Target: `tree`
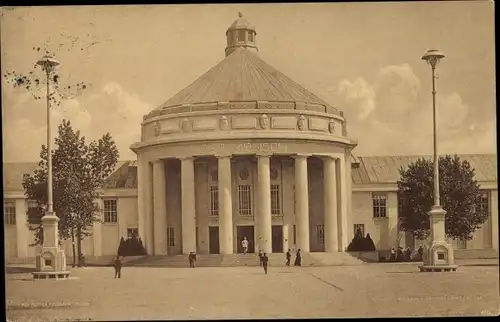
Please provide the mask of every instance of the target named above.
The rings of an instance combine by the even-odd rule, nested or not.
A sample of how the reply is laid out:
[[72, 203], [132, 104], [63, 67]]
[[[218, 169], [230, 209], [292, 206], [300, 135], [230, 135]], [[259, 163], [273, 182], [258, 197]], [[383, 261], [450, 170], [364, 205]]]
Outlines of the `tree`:
[[[53, 188], [54, 210], [60, 220], [58, 225], [60, 240], [66, 240], [70, 238], [76, 242], [76, 251], [73, 247], [73, 258], [82, 256], [81, 242], [85, 236], [91, 235], [91, 228], [94, 222], [100, 219], [96, 216], [100, 210], [97, 201], [99, 195], [97, 190], [115, 168], [119, 153], [115, 144], [109, 133], [104, 134], [99, 140], [90, 142], [87, 146], [84, 137], [80, 137], [80, 131], [74, 131], [69, 121], [63, 120], [58, 129], [58, 136], [55, 140], [55, 148], [52, 152], [53, 164]], [[44, 215], [45, 209], [41, 207], [47, 203], [47, 147], [42, 146], [40, 157], [39, 168], [35, 170], [33, 174], [27, 173], [23, 175], [23, 185], [27, 199], [36, 201], [38, 206], [27, 215], [30, 228], [35, 234], [35, 241], [34, 245], [43, 244], [43, 232], [40, 218]], [[80, 259], [77, 263], [80, 267]]]
[[[445, 231], [447, 236], [454, 239], [470, 240], [475, 230], [482, 226], [488, 215], [486, 210], [481, 207], [481, 195], [478, 184], [474, 177], [474, 170], [466, 160], [461, 161], [459, 156], [447, 156], [439, 158], [439, 175], [440, 203], [447, 213], [445, 219]], [[419, 239], [424, 239], [430, 234], [430, 223], [428, 213], [434, 203], [433, 196], [433, 162], [422, 158], [409, 165], [407, 169], [400, 168], [400, 179], [398, 183], [398, 198], [401, 202], [400, 209], [401, 229], [410, 232]]]

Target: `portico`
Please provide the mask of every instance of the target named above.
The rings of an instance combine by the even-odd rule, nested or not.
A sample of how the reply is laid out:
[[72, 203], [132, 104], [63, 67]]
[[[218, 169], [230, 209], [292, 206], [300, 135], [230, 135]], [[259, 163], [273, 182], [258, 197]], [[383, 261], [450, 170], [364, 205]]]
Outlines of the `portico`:
[[347, 136], [346, 121], [342, 112], [320, 99], [261, 60], [256, 54], [255, 29], [241, 16], [227, 31], [226, 58], [218, 65], [159, 107], [143, 117], [141, 141], [130, 146], [138, 158], [138, 226], [139, 234], [149, 254], [164, 255], [187, 254], [191, 252], [233, 254], [241, 251], [240, 243], [244, 237], [248, 238], [250, 251], [283, 252], [291, 248], [306, 252], [315, 251], [337, 252], [346, 250], [351, 231], [347, 229], [350, 206], [350, 187], [347, 179], [351, 164], [350, 153], [357, 143]]

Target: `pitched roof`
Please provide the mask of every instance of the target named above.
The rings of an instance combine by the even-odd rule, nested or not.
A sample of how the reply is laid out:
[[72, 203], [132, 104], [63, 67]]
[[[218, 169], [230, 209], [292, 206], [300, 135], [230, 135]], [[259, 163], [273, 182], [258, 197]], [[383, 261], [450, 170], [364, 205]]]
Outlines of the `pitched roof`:
[[242, 101], [301, 102], [331, 107], [328, 103], [321, 99], [268, 64], [252, 52], [243, 48], [239, 48], [188, 86], [175, 95], [159, 107], [155, 111], [186, 104]]
[[24, 173], [31, 173], [37, 168], [38, 164], [37, 162], [16, 163], [7, 163], [3, 163], [3, 190], [16, 191], [23, 190], [22, 180]]
[[[399, 167], [404, 167], [422, 157], [431, 159], [431, 156], [388, 156], [356, 157], [352, 156], [351, 160], [359, 163], [359, 167], [353, 167], [351, 172], [352, 176], [352, 183], [357, 184], [396, 183], [399, 178]], [[103, 187], [108, 189], [115, 188], [137, 188], [137, 165], [136, 161], [119, 161], [115, 170], [107, 179]], [[463, 160], [467, 160], [475, 170], [476, 178], [479, 182], [493, 181], [497, 181], [497, 158], [496, 154], [475, 154], [473, 155], [458, 155]], [[37, 163], [4, 163], [4, 190], [22, 190], [22, 177], [24, 173], [31, 172], [37, 167]]]
[[[396, 183], [399, 178], [399, 170], [401, 167], [406, 168], [410, 164], [421, 158], [431, 159], [431, 156], [374, 156], [372, 157], [358, 157], [359, 163], [359, 168], [352, 170], [353, 183], [358, 184], [383, 183]], [[475, 170], [475, 176], [476, 180], [481, 182], [497, 180], [497, 158], [496, 154], [473, 154], [471, 155], [459, 155], [460, 159], [468, 161]]]
[[[26, 173], [33, 173], [38, 167], [38, 162], [15, 163], [9, 162], [7, 163], [3, 163], [3, 189], [10, 191], [22, 191], [23, 189], [22, 183], [23, 175]], [[118, 161], [114, 172], [109, 176], [104, 185], [107, 188], [133, 188], [137, 186], [135, 181], [137, 176], [136, 173], [136, 161]]]

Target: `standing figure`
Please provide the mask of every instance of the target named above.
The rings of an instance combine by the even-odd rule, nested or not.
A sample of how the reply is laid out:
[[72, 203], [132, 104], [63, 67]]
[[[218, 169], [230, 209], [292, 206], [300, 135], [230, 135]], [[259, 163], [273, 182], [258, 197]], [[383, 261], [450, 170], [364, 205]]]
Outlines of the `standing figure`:
[[286, 254], [286, 266], [290, 266], [291, 255], [291, 251], [289, 248]]
[[411, 257], [412, 251], [409, 245], [406, 250], [406, 257], [407, 261], [411, 261]]
[[193, 252], [190, 252], [189, 257], [188, 256], [190, 265], [191, 268], [195, 268], [196, 256], [197, 255]]
[[296, 257], [295, 259], [294, 266], [301, 266], [301, 249], [298, 249], [296, 253]]
[[118, 255], [115, 259], [114, 264], [115, 273], [115, 277], [113, 278], [121, 278], [121, 270], [122, 264], [121, 260], [119, 256]]
[[421, 245], [418, 249], [419, 259], [421, 262], [423, 259], [423, 248]]
[[268, 265], [268, 261], [269, 259], [266, 253], [264, 253], [262, 257], [262, 263], [265, 273], [266, 275], [267, 273]]
[[259, 249], [259, 253], [258, 254], [261, 268], [262, 266], [263, 268], [263, 253], [261, 249]]
[[396, 250], [394, 246], [392, 248], [391, 246], [390, 255], [390, 261], [395, 261], [396, 259]]
[[242, 246], [244, 254], [246, 254], [248, 251], [248, 241], [246, 237], [244, 237], [242, 241]]

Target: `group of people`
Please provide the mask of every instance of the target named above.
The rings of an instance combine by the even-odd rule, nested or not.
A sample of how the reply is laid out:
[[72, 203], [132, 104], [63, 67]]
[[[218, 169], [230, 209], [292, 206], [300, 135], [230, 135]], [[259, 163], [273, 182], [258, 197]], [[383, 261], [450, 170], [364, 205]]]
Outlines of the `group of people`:
[[423, 248], [424, 247], [420, 246], [415, 254], [409, 246], [405, 249], [399, 246], [398, 247], [394, 246], [393, 246], [390, 251], [390, 256], [389, 260], [392, 261], [410, 261], [414, 259], [418, 256], [417, 260], [422, 260], [423, 256]]
[[[268, 263], [269, 259], [266, 253], [261, 250], [259, 250], [259, 254], [260, 266], [264, 268], [265, 275], [266, 274], [267, 274], [268, 267]], [[294, 266], [301, 266], [302, 262], [301, 255], [301, 251], [299, 248], [296, 253], [295, 261], [294, 262]], [[291, 251], [289, 248], [286, 254], [286, 266], [290, 266], [291, 256]]]

